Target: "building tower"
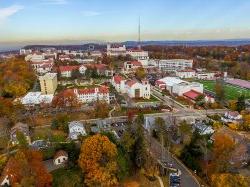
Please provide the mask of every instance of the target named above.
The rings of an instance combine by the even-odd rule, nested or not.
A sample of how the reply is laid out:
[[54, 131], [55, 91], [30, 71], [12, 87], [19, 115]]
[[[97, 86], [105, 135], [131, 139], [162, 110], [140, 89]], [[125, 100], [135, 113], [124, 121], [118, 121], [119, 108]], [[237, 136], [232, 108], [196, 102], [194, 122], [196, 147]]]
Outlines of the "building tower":
[[139, 51], [141, 48], [141, 28], [140, 21], [140, 17], [139, 15], [138, 29], [138, 47]]

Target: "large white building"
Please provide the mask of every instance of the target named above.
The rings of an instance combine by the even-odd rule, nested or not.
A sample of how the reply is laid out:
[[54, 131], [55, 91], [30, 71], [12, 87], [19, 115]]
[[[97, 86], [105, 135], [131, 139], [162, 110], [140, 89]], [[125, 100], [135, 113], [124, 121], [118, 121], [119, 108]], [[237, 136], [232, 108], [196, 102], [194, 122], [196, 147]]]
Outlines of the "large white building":
[[196, 75], [197, 79], [204, 80], [214, 80], [215, 79], [215, 75], [217, 75], [213, 72], [197, 72]]
[[106, 87], [97, 87], [95, 88], [76, 89], [72, 90], [77, 97], [80, 102], [85, 103], [89, 103], [94, 102], [99, 100], [100, 101], [104, 101], [108, 103], [110, 103], [110, 98], [109, 89]]
[[126, 54], [126, 47], [125, 45], [113, 44], [107, 44], [107, 55], [110, 56], [126, 56], [127, 52]]
[[133, 59], [138, 61], [141, 62], [142, 66], [148, 66], [149, 58], [149, 56], [148, 51], [146, 51], [139, 49], [129, 49], [131, 50], [127, 50], [127, 54], [131, 56]]
[[151, 64], [159, 68], [160, 70], [170, 72], [178, 70], [192, 69], [193, 65], [193, 60], [179, 59], [170, 59], [166, 60], [151, 60], [150, 63]]
[[150, 99], [150, 93], [151, 95], [150, 89], [150, 85], [148, 81], [146, 80], [141, 81], [143, 82], [139, 82], [135, 80], [126, 80], [122, 77], [118, 75], [114, 75], [116, 76], [113, 76], [111, 82], [112, 84], [119, 93], [127, 93], [130, 98], [141, 98]]
[[196, 76], [196, 71], [191, 69], [187, 69], [183, 70], [176, 70], [176, 72], [175, 72], [177, 77], [184, 78], [195, 78]]
[[196, 92], [203, 93], [203, 85], [197, 82], [192, 82], [192, 83], [185, 81], [181, 80], [180, 78], [172, 77], [166, 77], [162, 79], [156, 81], [156, 86], [163, 90], [165, 89], [169, 91], [170, 94], [174, 94], [179, 96], [183, 96], [183, 94], [191, 90], [198, 91]]

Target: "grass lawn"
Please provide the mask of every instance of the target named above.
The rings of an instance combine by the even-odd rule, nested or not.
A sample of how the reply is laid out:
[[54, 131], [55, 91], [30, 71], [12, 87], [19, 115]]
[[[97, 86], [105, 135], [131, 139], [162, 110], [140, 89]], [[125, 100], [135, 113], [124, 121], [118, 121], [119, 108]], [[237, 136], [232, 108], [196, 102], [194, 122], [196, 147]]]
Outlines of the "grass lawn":
[[81, 170], [79, 169], [72, 169], [63, 168], [56, 170], [52, 172], [53, 177], [53, 181], [52, 186], [55, 187], [68, 187], [72, 186], [77, 187], [82, 187], [83, 185], [83, 175]]
[[[237, 99], [240, 94], [243, 94], [247, 97], [245, 98], [250, 98], [250, 90], [245, 89], [234, 86], [227, 84], [225, 84], [225, 90], [226, 98], [229, 100], [233, 100]], [[214, 92], [215, 81], [210, 81], [200, 80], [199, 82], [203, 84], [204, 85], [204, 89]]]
[[151, 94], [150, 99], [138, 98], [134, 98], [133, 101], [138, 102], [158, 102], [159, 100], [155, 97], [152, 95]]

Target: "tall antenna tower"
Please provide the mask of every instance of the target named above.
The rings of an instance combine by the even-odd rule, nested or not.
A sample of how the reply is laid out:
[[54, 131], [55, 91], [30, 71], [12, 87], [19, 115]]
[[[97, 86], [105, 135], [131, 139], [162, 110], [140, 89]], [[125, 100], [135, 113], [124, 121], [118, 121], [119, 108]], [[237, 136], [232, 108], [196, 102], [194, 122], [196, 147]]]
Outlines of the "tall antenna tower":
[[140, 21], [140, 17], [139, 15], [138, 26], [138, 49], [141, 49], [141, 26]]

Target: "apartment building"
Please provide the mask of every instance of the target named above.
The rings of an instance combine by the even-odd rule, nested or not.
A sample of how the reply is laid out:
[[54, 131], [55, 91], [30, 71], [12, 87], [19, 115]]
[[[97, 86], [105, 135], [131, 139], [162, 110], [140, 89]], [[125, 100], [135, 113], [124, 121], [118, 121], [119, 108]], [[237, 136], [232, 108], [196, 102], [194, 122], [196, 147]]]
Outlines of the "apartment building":
[[54, 94], [57, 88], [58, 83], [57, 80], [57, 73], [47, 73], [43, 76], [40, 76], [39, 78], [41, 90], [42, 94]]
[[179, 59], [170, 59], [166, 60], [159, 60], [155, 62], [155, 64], [160, 70], [164, 71], [171, 72], [179, 70], [192, 69], [193, 65], [193, 60]]

